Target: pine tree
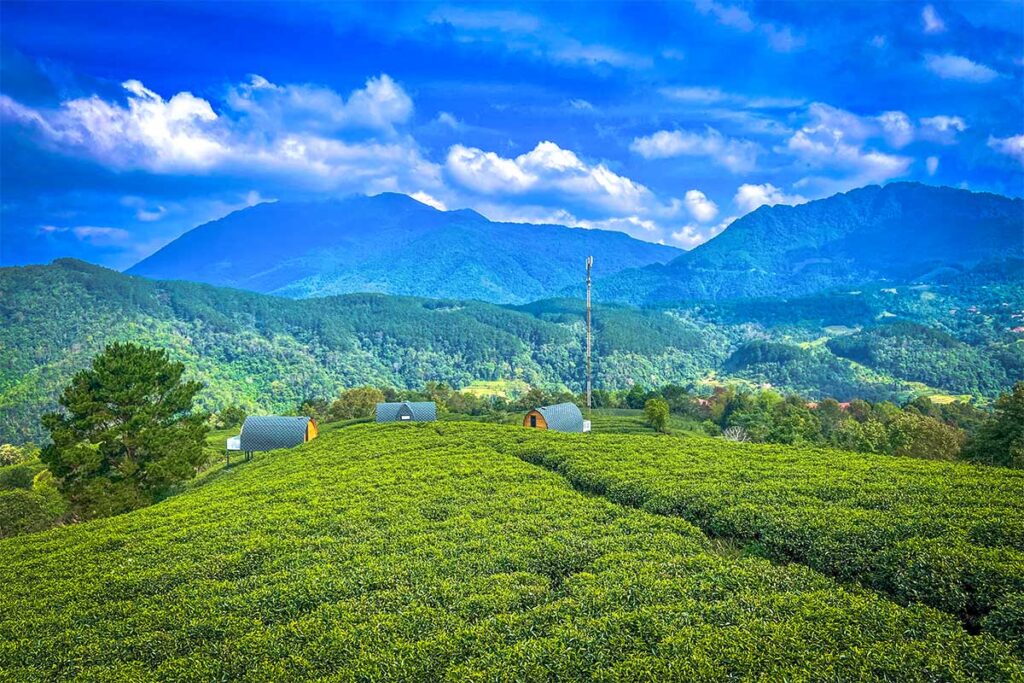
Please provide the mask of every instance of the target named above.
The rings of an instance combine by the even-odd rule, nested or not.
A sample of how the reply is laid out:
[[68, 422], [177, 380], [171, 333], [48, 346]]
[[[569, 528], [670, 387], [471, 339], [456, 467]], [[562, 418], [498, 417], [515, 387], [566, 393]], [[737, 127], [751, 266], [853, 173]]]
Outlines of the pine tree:
[[193, 399], [203, 384], [183, 380], [184, 364], [170, 361], [165, 351], [149, 349], [130, 343], [113, 343], [92, 361], [92, 367], [77, 373], [58, 399], [63, 410], [43, 416], [43, 425], [49, 430], [52, 442], [40, 456], [57, 479], [58, 486], [80, 519], [116, 514], [155, 502], [175, 484], [194, 476], [197, 468], [204, 460], [205, 415], [193, 412]]

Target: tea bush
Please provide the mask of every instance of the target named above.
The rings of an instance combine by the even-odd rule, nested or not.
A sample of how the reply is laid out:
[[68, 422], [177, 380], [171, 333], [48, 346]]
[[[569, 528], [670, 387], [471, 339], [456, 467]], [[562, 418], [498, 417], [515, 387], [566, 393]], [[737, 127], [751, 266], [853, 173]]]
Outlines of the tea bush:
[[921, 602], [953, 614], [973, 627], [1011, 596], [1024, 592], [1024, 471], [788, 446], [740, 444], [719, 440], [596, 435], [580, 440], [563, 435], [537, 439], [525, 432], [504, 450], [560, 472], [579, 488], [606, 496], [609, 500], [658, 514], [685, 518], [712, 535], [748, 544], [775, 560], [800, 562], [847, 582], [853, 581], [883, 591], [903, 603]]
[[296, 449], [262, 454], [255, 461], [212, 473], [181, 494], [138, 512], [1, 541], [0, 680], [347, 681], [759, 680], [1024, 681], [1024, 664], [1006, 644], [986, 635], [972, 636], [950, 615], [922, 606], [902, 607], [859, 586], [845, 587], [801, 565], [774, 566], [764, 559], [721, 555], [698, 529], [679, 517], [655, 515], [577, 492], [563, 477], [513, 457], [523, 447], [564, 452], [625, 443], [534, 433], [510, 426], [462, 423], [408, 425], [362, 424], [336, 430]]

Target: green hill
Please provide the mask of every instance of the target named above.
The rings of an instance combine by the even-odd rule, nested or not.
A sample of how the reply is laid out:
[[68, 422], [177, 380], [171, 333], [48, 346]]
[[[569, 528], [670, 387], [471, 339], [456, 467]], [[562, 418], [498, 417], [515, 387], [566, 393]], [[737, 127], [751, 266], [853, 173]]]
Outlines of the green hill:
[[[417, 389], [428, 381], [443, 381], [458, 388], [485, 381], [579, 391], [582, 385], [584, 308], [580, 300], [548, 300], [520, 306], [364, 294], [294, 300], [185, 282], [153, 282], [69, 259], [49, 265], [0, 269], [0, 442], [43, 438], [38, 421], [70, 378], [110, 341], [131, 341], [166, 349], [206, 385], [200, 405], [212, 411], [233, 403], [264, 411], [290, 411], [307, 398], [333, 398], [342, 388], [370, 383]], [[939, 285], [928, 287], [874, 288], [791, 299], [697, 302], [661, 309], [638, 309], [616, 305], [598, 305], [595, 310], [594, 386], [609, 389], [677, 383], [703, 385], [737, 380], [820, 397], [904, 400], [918, 393], [969, 393], [984, 400], [1024, 377], [1024, 345], [1012, 331], [1024, 309], [1024, 288], [1014, 285]], [[911, 352], [896, 353], [886, 326], [895, 321], [909, 321], [934, 331], [915, 335]], [[764, 343], [775, 344], [773, 354], [751, 353]]]
[[189, 280], [299, 298], [361, 292], [482, 300], [501, 303], [524, 302], [550, 295], [581, 279], [585, 257], [594, 255], [603, 274], [670, 260], [682, 252], [675, 248], [636, 240], [619, 232], [492, 222], [472, 210], [440, 211], [401, 194], [385, 193], [373, 197], [355, 196], [332, 201], [268, 203], [245, 209], [193, 229], [129, 269], [128, 273], [158, 279]]
[[[1024, 201], [991, 194], [902, 182], [861, 188], [798, 206], [764, 206], [739, 219], [713, 239], [663, 265], [658, 263], [601, 278], [596, 286], [603, 299], [645, 304], [683, 300], [718, 300], [745, 297], [790, 297], [883, 281], [895, 284], [935, 281], [961, 276], [992, 260], [1024, 258]], [[983, 279], [977, 271], [973, 277]]]
[[[1011, 681], [1024, 679], [1024, 662], [1011, 650], [1019, 631], [1019, 599], [985, 621], [980, 635], [970, 635], [953, 615], [920, 605], [901, 606], [853, 581], [844, 585], [797, 563], [774, 564], [722, 539], [714, 541], [676, 514], [690, 508], [665, 498], [644, 503], [644, 486], [586, 483], [588, 495], [577, 491], [590, 457], [633, 459], [620, 449], [631, 444], [645, 451], [684, 442], [670, 437], [557, 435], [493, 425], [438, 423], [423, 425], [359, 425], [334, 431], [298, 449], [260, 455], [253, 463], [222, 470], [168, 501], [122, 516], [0, 541], [4, 609], [0, 611], [0, 677], [11, 680], [329, 680], [333, 681], [598, 680], [768, 680]], [[982, 543], [1008, 544], [1022, 516], [1013, 472], [877, 457], [870, 467], [913, 478], [918, 486], [898, 488], [879, 475], [862, 501], [892, 522], [893, 539], [929, 535], [927, 524], [910, 530], [886, 503], [886, 491], [905, 507], [930, 503], [951, 468], [971, 477], [962, 484], [975, 500], [1004, 501], [1002, 527], [986, 527]], [[922, 555], [908, 578], [936, 593], [949, 582], [952, 566], [940, 556]], [[777, 458], [756, 466], [737, 463], [747, 480], [768, 483]], [[568, 456], [587, 444], [581, 463], [541, 463], [566, 470], [569, 479], [530, 462]], [[783, 474], [821, 457], [789, 449]], [[708, 466], [719, 441], [696, 441]], [[746, 525], [771, 526], [766, 520], [746, 516]], [[689, 485], [673, 489], [676, 496], [694, 495]], [[858, 485], [856, 472], [836, 484]], [[752, 509], [772, 509], [748, 497]]]

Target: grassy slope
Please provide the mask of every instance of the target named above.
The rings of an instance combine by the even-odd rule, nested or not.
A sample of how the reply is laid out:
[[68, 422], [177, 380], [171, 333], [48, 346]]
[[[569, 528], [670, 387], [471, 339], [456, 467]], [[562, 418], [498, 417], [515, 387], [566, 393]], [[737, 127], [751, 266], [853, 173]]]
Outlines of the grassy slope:
[[0, 679], [27, 680], [373, 680], [720, 680], [731, 678], [810, 680], [1024, 680], [1024, 666], [1005, 645], [987, 636], [968, 636], [952, 617], [925, 607], [901, 607], [860, 588], [845, 588], [800, 565], [774, 566], [762, 559], [719, 555], [698, 529], [683, 519], [654, 515], [576, 492], [562, 477], [516, 458], [524, 443], [555, 448], [579, 445], [584, 437], [539, 433], [495, 425], [439, 423], [428, 425], [363, 425], [327, 430], [319, 439], [293, 451], [260, 455], [253, 463], [220, 471], [167, 502], [124, 516], [0, 542], [5, 609], [0, 610]]

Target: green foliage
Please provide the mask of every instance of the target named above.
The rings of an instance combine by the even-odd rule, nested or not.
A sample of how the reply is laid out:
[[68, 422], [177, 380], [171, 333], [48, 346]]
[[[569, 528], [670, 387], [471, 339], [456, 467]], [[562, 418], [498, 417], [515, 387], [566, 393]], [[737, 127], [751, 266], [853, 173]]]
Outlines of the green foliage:
[[[72, 260], [61, 260], [51, 265], [0, 269], [0, 440], [16, 442], [45, 438], [38, 416], [54, 408], [62, 387], [110, 342], [127, 341], [167, 350], [172, 359], [186, 364], [189, 378], [206, 384], [196, 399], [202, 409], [215, 413], [229, 406], [241, 406], [249, 413], [289, 413], [308, 400], [307, 411], [321, 411], [346, 388], [369, 385], [419, 391], [431, 381], [459, 390], [483, 382], [536, 387], [547, 393], [582, 391], [584, 307], [579, 300], [555, 299], [511, 308], [476, 302], [426, 300], [368, 294], [296, 301], [181, 282], [151, 282]], [[817, 399], [826, 397], [905, 401], [923, 393], [959, 393], [943, 383], [930, 388], [833, 354], [825, 340], [850, 330], [871, 328], [895, 315], [941, 331], [959, 340], [950, 356], [971, 350], [963, 364], [951, 357], [937, 364], [933, 353], [926, 362], [944, 367], [1001, 368], [993, 377], [1024, 380], [1024, 348], [1011, 332], [1017, 311], [1024, 311], [1024, 287], [1011, 285], [881, 289], [813, 296], [801, 300], [700, 303], [648, 310], [606, 305], [595, 306], [595, 406], [642, 408], [649, 395], [639, 386], [624, 405], [605, 403], [606, 393], [638, 385], [700, 388], [705, 382], [763, 384]], [[764, 337], [787, 350], [757, 359], [724, 367], [731, 354]], [[958, 371], [939, 378], [954, 385], [978, 384], [980, 401], [998, 391]]]
[[656, 431], [664, 433], [668, 431], [669, 409], [669, 404], [662, 398], [651, 398], [644, 403], [644, 416], [647, 421]]
[[214, 428], [219, 430], [236, 428], [241, 426], [247, 416], [247, 412], [245, 408], [237, 405], [228, 405], [217, 413], [214, 423]]
[[[919, 681], [1020, 680], [1024, 666], [1008, 646], [986, 635], [971, 636], [952, 617], [920, 605], [901, 607], [857, 586], [845, 586], [797, 564], [775, 565], [761, 558], [719, 553], [703, 534], [685, 520], [638, 510], [575, 491], [564, 479], [515, 457], [541, 458], [543, 453], [606, 450], [609, 457], [634, 440], [667, 447], [674, 438], [561, 435], [496, 425], [437, 423], [417, 425], [357, 425], [334, 431], [288, 453], [263, 456], [152, 507], [115, 518], [0, 543], [4, 610], [0, 610], [0, 670], [14, 680], [283, 680], [387, 681], [858, 680]], [[880, 462], [943, 468], [946, 464], [887, 459]]]
[[19, 447], [11, 444], [0, 444], [0, 467], [19, 464], [36, 460], [39, 455], [39, 449], [31, 443]]
[[560, 472], [580, 488], [605, 495], [612, 501], [671, 516], [680, 516], [702, 527], [708, 533], [744, 545], [753, 543], [774, 560], [800, 562], [844, 581], [853, 581], [884, 592], [903, 603], [923, 602], [975, 625], [1024, 587], [1024, 471], [786, 446], [761, 446], [716, 440], [594, 435], [592, 439], [522, 448], [522, 457]]
[[385, 401], [384, 393], [380, 389], [368, 386], [344, 390], [340, 395], [330, 406], [327, 413], [328, 418], [332, 420], [342, 420], [372, 417], [375, 413], [376, 404]]
[[38, 470], [27, 487], [20, 480], [17, 487], [8, 487], [0, 486], [0, 538], [35, 532], [49, 528], [60, 522], [68, 510], [67, 504], [56, 487], [54, 477], [46, 470]]
[[32, 488], [33, 481], [38, 473], [46, 468], [40, 463], [37, 462], [33, 463], [25, 463], [0, 467], [0, 491], [6, 490], [21, 489], [28, 490]]
[[994, 415], [978, 429], [977, 435], [967, 449], [966, 457], [975, 461], [1020, 468], [1024, 468], [1024, 382], [1018, 382], [1009, 393], [1002, 395], [995, 403]]
[[94, 359], [91, 368], [77, 373], [60, 397], [61, 412], [47, 414], [42, 420], [53, 441], [40, 455], [56, 478], [60, 489], [80, 518], [105, 517], [149, 504], [168, 491], [171, 486], [194, 475], [197, 467], [204, 461], [205, 415], [192, 413], [194, 396], [202, 387], [198, 382], [183, 380], [184, 365], [169, 360], [165, 351], [147, 349], [136, 345], [114, 343]]

